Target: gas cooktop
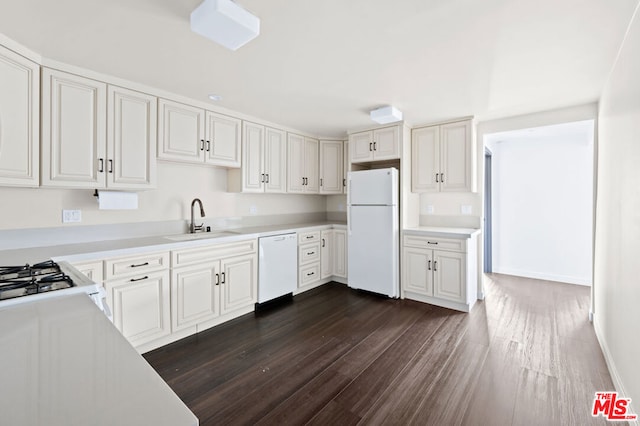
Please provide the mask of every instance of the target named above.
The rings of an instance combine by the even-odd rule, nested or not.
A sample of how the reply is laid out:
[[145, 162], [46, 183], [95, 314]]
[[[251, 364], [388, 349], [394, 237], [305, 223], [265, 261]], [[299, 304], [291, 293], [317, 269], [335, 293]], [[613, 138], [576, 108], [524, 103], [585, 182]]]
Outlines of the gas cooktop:
[[0, 300], [4, 300], [8, 299], [70, 288], [76, 285], [72, 279], [60, 269], [59, 265], [52, 261], [47, 261], [31, 265], [28, 264], [20, 266], [0, 266]]

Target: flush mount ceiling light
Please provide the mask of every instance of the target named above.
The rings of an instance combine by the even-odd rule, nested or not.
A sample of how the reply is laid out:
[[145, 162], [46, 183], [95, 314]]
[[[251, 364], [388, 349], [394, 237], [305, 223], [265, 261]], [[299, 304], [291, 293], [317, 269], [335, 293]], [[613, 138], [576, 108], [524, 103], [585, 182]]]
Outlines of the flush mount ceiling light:
[[386, 124], [395, 122], [403, 120], [403, 115], [401, 111], [396, 108], [392, 106], [386, 106], [370, 111], [370, 116], [373, 121], [380, 124]]
[[216, 42], [229, 49], [234, 51], [247, 43], [259, 35], [260, 29], [260, 19], [243, 8], [231, 0], [205, 0], [191, 13], [190, 20], [192, 31]]

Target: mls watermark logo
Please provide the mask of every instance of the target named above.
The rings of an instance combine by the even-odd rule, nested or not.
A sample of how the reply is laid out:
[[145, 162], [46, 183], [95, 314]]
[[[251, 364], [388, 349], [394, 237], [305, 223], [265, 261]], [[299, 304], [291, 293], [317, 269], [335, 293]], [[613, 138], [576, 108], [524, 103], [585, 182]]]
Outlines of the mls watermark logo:
[[636, 420], [638, 416], [629, 412], [631, 400], [630, 398], [618, 398], [618, 392], [596, 392], [593, 404], [592, 415], [593, 417], [597, 417], [601, 415], [609, 421], [619, 421]]

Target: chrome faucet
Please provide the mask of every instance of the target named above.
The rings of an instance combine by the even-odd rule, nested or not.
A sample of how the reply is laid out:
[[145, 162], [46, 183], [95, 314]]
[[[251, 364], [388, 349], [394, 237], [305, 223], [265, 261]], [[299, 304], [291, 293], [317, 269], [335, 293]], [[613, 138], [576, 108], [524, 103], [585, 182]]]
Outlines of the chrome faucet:
[[197, 198], [196, 198], [192, 201], [191, 206], [191, 216], [190, 229], [190, 233], [195, 233], [198, 231], [202, 231], [204, 228], [204, 224], [196, 225], [195, 226], [194, 213], [194, 208], [196, 203], [198, 203], [200, 208], [200, 212], [201, 218], [205, 216], [205, 214], [201, 200]]

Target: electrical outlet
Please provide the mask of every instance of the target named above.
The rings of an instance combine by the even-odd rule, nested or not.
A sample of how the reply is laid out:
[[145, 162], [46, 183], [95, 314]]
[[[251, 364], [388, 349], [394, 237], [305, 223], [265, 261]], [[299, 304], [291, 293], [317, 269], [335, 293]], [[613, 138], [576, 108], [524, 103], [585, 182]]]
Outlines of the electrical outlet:
[[62, 219], [63, 223], [77, 223], [81, 222], [82, 219], [81, 210], [63, 210], [62, 213]]
[[253, 215], [257, 214], [257, 207], [255, 205], [251, 205], [249, 209], [249, 213]]
[[345, 207], [343, 203], [339, 203], [338, 206], [338, 211], [342, 211], [341, 212], [345, 210]]
[[461, 214], [466, 215], [471, 215], [472, 213], [472, 206], [470, 205], [461, 205]]
[[426, 214], [434, 214], [434, 212], [435, 210], [433, 205], [427, 205], [426, 208]]

